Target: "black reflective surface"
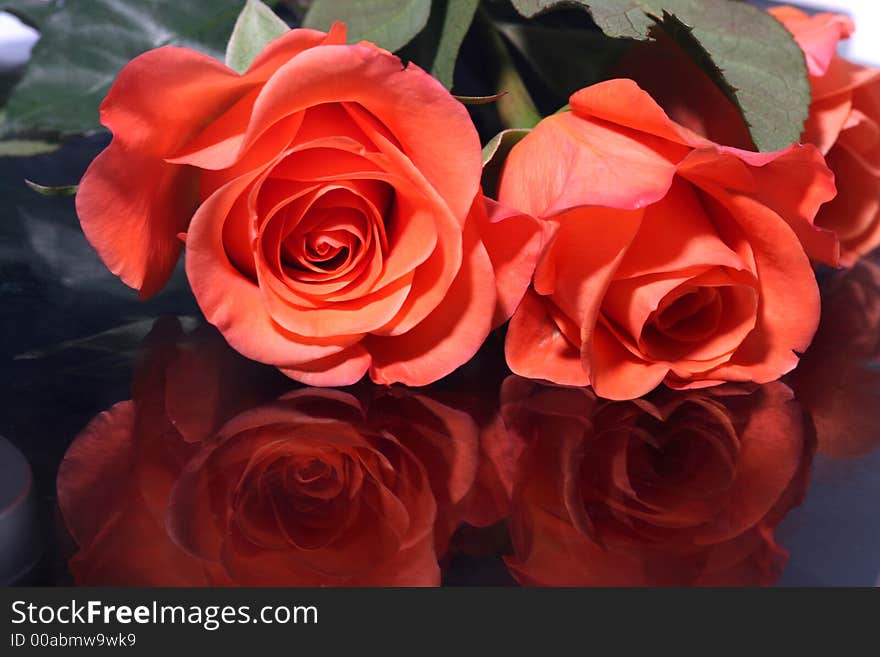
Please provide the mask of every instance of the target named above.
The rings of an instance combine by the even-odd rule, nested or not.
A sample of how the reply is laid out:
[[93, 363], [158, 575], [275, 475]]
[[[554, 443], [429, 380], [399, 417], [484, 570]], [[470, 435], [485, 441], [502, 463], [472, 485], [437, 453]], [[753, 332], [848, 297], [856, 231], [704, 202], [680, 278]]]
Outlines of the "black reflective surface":
[[639, 401], [615, 403], [598, 400], [588, 391], [539, 384], [510, 376], [503, 363], [501, 334], [493, 335], [475, 362], [427, 389], [383, 388], [364, 383], [344, 390], [306, 388], [233, 353], [212, 328], [203, 324], [180, 271], [161, 295], [145, 304], [106, 271], [79, 231], [71, 199], [41, 198], [22, 185], [24, 176], [50, 185], [75, 181], [106, 139], [97, 137], [70, 143], [61, 154], [0, 162], [5, 214], [0, 227], [0, 393], [0, 467], [0, 581], [36, 584], [170, 584], [537, 585], [876, 585], [880, 574], [880, 429], [876, 402], [880, 388], [880, 254], [846, 272], [822, 271], [823, 317], [819, 335], [797, 371], [783, 381], [763, 386], [736, 385], [690, 392], [658, 391]]

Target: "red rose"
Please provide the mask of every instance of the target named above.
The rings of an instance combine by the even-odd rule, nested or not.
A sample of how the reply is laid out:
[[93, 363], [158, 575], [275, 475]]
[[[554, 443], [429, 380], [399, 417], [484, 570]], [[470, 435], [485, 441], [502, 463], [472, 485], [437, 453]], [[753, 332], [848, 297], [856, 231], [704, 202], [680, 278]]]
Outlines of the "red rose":
[[533, 219], [501, 210], [480, 192], [481, 159], [479, 138], [465, 108], [429, 74], [368, 43], [345, 45], [344, 27], [337, 25], [329, 34], [297, 28], [270, 43], [242, 76], [214, 60], [187, 49], [164, 47], [140, 55], [124, 68], [101, 106], [101, 119], [115, 136], [109, 147], [92, 162], [79, 187], [76, 205], [84, 233], [111, 270], [146, 296], [156, 293], [167, 280], [185, 243], [187, 276], [204, 315], [237, 351], [311, 385], [345, 385], [359, 380], [368, 370], [374, 382], [424, 385], [449, 373], [473, 356], [492, 328], [509, 318], [531, 277], [540, 237]]
[[510, 322], [506, 346], [508, 365], [520, 375], [574, 385], [591, 384], [600, 396], [619, 399], [639, 397], [662, 382], [674, 388], [701, 387], [727, 381], [771, 382], [794, 367], [813, 336], [819, 318], [819, 296], [808, 255], [831, 262], [838, 258], [835, 236], [811, 223], [820, 205], [834, 196], [833, 178], [814, 146], [796, 146], [774, 153], [756, 153], [717, 145], [672, 121], [656, 103], [631, 80], [616, 79], [581, 90], [570, 97], [571, 110], [548, 117], [513, 148], [502, 171], [499, 200], [543, 219], [547, 244], [537, 266], [533, 283]]
[[512, 376], [503, 388], [503, 414], [510, 430], [528, 443], [517, 471], [510, 524], [514, 553], [507, 561], [513, 575], [523, 584], [552, 586], [751, 585], [772, 583], [779, 575], [788, 555], [773, 541], [773, 529], [804, 494], [812, 451], [801, 410], [784, 384], [770, 383], [751, 392], [731, 385], [707, 391], [663, 392], [648, 400], [604, 402], [585, 389], [546, 386]]

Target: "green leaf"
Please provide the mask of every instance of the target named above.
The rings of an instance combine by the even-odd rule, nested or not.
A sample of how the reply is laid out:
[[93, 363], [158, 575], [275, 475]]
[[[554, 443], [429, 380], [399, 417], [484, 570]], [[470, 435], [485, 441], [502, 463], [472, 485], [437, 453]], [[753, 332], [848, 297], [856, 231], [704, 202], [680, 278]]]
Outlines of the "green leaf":
[[304, 27], [328, 31], [335, 20], [346, 22], [349, 42], [365, 40], [393, 52], [404, 46], [423, 30], [427, 23], [431, 9], [431, 0], [314, 0], [302, 23]]
[[13, 139], [0, 141], [0, 157], [24, 157], [54, 152], [60, 148], [61, 144], [38, 140]]
[[647, 3], [636, 0], [512, 0], [512, 4], [521, 15], [528, 18], [544, 13], [559, 6], [570, 6], [574, 4], [588, 7], [595, 22], [608, 36], [638, 39], [646, 39], [653, 21], [644, 9]]
[[[447, 0], [439, 42], [430, 72], [448, 88], [452, 88], [455, 65], [462, 43], [473, 21], [475, 13], [479, 4], [479, 0]], [[435, 0], [435, 6], [441, 3]]]
[[239, 73], [244, 73], [249, 67], [251, 63], [269, 42], [281, 36], [289, 30], [288, 25], [275, 14], [269, 7], [259, 0], [247, 0], [246, 4], [239, 15], [227, 46], [225, 59], [227, 66]]
[[645, 40], [653, 29], [663, 29], [700, 63], [716, 84], [740, 110], [756, 146], [765, 151], [781, 149], [800, 139], [810, 102], [810, 88], [803, 54], [788, 31], [770, 15], [746, 3], [727, 0], [512, 0], [515, 7], [522, 15], [529, 17], [561, 5], [578, 4], [588, 8], [596, 24], [609, 36]]
[[449, 89], [452, 87], [455, 67], [461, 45], [474, 20], [479, 0], [432, 0], [428, 21], [418, 35], [396, 53], [405, 61], [413, 62], [428, 71]]
[[79, 185], [51, 186], [47, 186], [39, 184], [25, 178], [25, 183], [34, 191], [44, 196], [71, 196], [76, 194]]
[[705, 53], [705, 60], [699, 52], [695, 58], [707, 71], [717, 85], [739, 109], [746, 123], [755, 146], [762, 151], [778, 150], [798, 141], [809, 113], [811, 94], [804, 55], [790, 33], [772, 16], [748, 4], [715, 0], [703, 4], [692, 1], [675, 13], [675, 17], [664, 15], [662, 27], [693, 56], [695, 45]]
[[483, 167], [482, 186], [484, 193], [491, 197], [495, 197], [503, 166], [510, 151], [516, 144], [531, 131], [527, 129], [508, 129], [500, 132], [485, 145], [482, 152]]
[[242, 0], [121, 0], [77, 0], [63, 3], [44, 22], [30, 62], [23, 78], [14, 90], [7, 106], [7, 120], [9, 131], [33, 130], [71, 134], [93, 131], [100, 128], [98, 107], [118, 73], [129, 60], [148, 50], [167, 45], [192, 47], [221, 58], [236, 19], [242, 7]]

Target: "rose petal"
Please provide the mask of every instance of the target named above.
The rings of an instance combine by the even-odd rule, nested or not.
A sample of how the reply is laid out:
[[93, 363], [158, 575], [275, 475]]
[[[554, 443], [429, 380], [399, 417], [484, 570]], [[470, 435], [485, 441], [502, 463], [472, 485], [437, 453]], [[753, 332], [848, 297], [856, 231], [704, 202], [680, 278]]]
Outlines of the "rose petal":
[[426, 385], [448, 374], [468, 361], [483, 343], [491, 328], [492, 317], [497, 303], [492, 265], [485, 248], [479, 238], [475, 221], [468, 221], [464, 229], [463, 261], [460, 269], [445, 297], [422, 322], [405, 333], [391, 337], [369, 335], [363, 342], [374, 358], [369, 375], [375, 382], [387, 384], [398, 382], [413, 386]]
[[733, 250], [721, 240], [716, 229], [707, 215], [691, 185], [679, 178], [673, 182], [668, 193], [663, 199], [647, 208], [639, 230], [629, 247], [615, 274], [616, 279], [668, 273], [680, 272], [693, 267], [722, 266], [738, 269], [746, 269], [747, 265]]
[[201, 126], [205, 120], [235, 102], [249, 87], [248, 83], [214, 59], [190, 50], [165, 47], [149, 51], [131, 61], [120, 73], [101, 106], [101, 122], [114, 133], [114, 140], [91, 164], [82, 179], [76, 198], [77, 212], [86, 236], [111, 271], [146, 298], [160, 290], [171, 274], [181, 249], [177, 234], [186, 228], [197, 201], [195, 172], [164, 163], [163, 159], [187, 141]]
[[356, 336], [311, 339], [290, 333], [273, 321], [265, 306], [263, 294], [254, 281], [242, 275], [227, 257], [222, 240], [224, 220], [238, 197], [245, 191], [251, 180], [241, 177], [223, 187], [203, 203], [194, 217], [188, 234], [186, 263], [187, 273], [194, 294], [207, 320], [218, 328], [232, 347], [249, 358], [285, 367], [316, 360], [337, 353], [360, 338]]
[[810, 108], [810, 114], [805, 124], [802, 141], [814, 144], [826, 156], [834, 144], [847, 121], [852, 110], [852, 94], [847, 92], [822, 99], [814, 100]]
[[506, 208], [492, 200], [484, 197], [480, 191], [475, 199], [471, 213], [475, 220], [482, 241], [492, 262], [497, 287], [498, 301], [493, 320], [493, 328], [497, 328], [511, 317], [529, 286], [543, 242], [540, 223], [532, 217]]
[[280, 369], [284, 374], [307, 385], [318, 386], [345, 386], [354, 384], [362, 378], [370, 366], [372, 361], [371, 356], [361, 344], [355, 344], [329, 356], [293, 367], [287, 367]]
[[255, 58], [248, 70], [241, 77], [252, 89], [227, 110], [212, 120], [208, 126], [174, 153], [167, 156], [167, 161], [176, 164], [186, 164], [206, 169], [225, 169], [237, 162], [243, 154], [244, 137], [255, 103], [264, 83], [273, 75], [278, 68], [304, 51], [322, 45], [338, 45], [345, 42], [345, 27], [336, 23], [328, 34], [310, 29], [294, 29], [275, 39]]
[[511, 318], [505, 344], [505, 354], [508, 365], [513, 372], [522, 376], [537, 379], [542, 379], [562, 384], [582, 386], [590, 382], [581, 362], [579, 348], [568, 340], [554, 322], [544, 305], [549, 302], [529, 289]]
[[685, 146], [570, 112], [566, 112], [545, 118], [512, 149], [505, 164], [499, 186], [499, 202], [537, 217], [546, 218], [578, 206], [593, 205], [624, 209], [636, 209], [657, 201], [665, 195], [672, 181], [676, 163], [689, 152]]
[[735, 157], [748, 165], [754, 187], [747, 191], [763, 205], [772, 209], [792, 227], [809, 257], [836, 266], [839, 255], [839, 247], [834, 234], [815, 225], [814, 220], [822, 204], [834, 198], [836, 191], [833, 174], [816, 148], [811, 145], [793, 145], [783, 150], [771, 153], [755, 153], [722, 147], [714, 151], [697, 151], [683, 161], [679, 168], [679, 174], [693, 182], [698, 187], [718, 185], [729, 189], [728, 176], [731, 167], [728, 158]]
[[880, 177], [869, 170], [861, 159], [842, 144], [831, 149], [827, 156], [828, 165], [833, 168], [840, 180], [846, 183], [840, 186], [838, 195], [821, 210], [816, 222], [827, 230], [834, 231], [841, 243], [841, 264], [850, 267], [859, 256], [869, 251], [879, 243], [878, 230], [880, 230], [880, 196], [877, 192], [880, 187]]
[[594, 328], [588, 350], [582, 351], [584, 363], [588, 367], [590, 381], [597, 395], [607, 399], [634, 399], [650, 392], [660, 383], [669, 371], [669, 367], [663, 363], [653, 363], [637, 358], [624, 347], [601, 322]]
[[797, 244], [797, 238], [789, 227], [771, 210], [750, 198], [714, 189], [705, 201], [713, 209], [709, 211], [718, 222], [733, 221], [740, 229], [754, 252], [760, 296], [757, 326], [732, 356], [729, 363], [703, 375], [707, 378], [756, 381], [760, 383], [775, 380], [798, 364], [794, 352], [803, 352], [808, 346], [818, 326], [819, 312], [819, 298], [817, 285], [809, 261]]
[[67, 451], [59, 468], [56, 484], [59, 505], [69, 532], [79, 546], [85, 548], [96, 539], [102, 529], [102, 523], [112, 516], [111, 510], [113, 503], [121, 494], [133, 461], [135, 445], [135, 404], [131, 401], [123, 401], [96, 416], [78, 435]]
[[779, 20], [793, 36], [805, 54], [810, 75], [815, 76], [823, 76], [836, 52], [839, 41], [848, 39], [855, 30], [855, 26], [852, 20], [844, 14], [821, 13], [810, 15], [792, 6], [781, 6], [768, 9], [769, 13]]
[[[403, 67], [397, 58], [367, 46], [356, 45], [313, 48], [292, 59], [280, 68], [265, 85], [256, 104], [245, 140], [245, 148], [267, 129], [284, 117], [323, 103], [345, 101], [358, 104], [389, 129], [413, 163], [446, 202], [456, 217], [465, 217], [477, 190], [481, 167], [479, 138], [466, 109], [451, 96], [442, 85], [416, 66]], [[426, 139], [425, 135], [443, 135], [443, 139]], [[326, 75], [326, 71], [334, 71], [332, 76]]]

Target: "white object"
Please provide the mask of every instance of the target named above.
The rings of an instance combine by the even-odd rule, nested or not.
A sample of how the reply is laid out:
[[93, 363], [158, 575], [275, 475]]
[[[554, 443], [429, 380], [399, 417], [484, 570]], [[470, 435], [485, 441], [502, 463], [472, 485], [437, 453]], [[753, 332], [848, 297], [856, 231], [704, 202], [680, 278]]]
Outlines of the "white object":
[[0, 12], [0, 71], [13, 69], [23, 65], [28, 61], [32, 49], [39, 37], [39, 33], [34, 29], [7, 12]]
[[42, 552], [42, 538], [36, 501], [33, 495], [31, 468], [21, 452], [5, 439], [0, 436], [0, 586], [6, 586], [25, 576], [40, 559]]

